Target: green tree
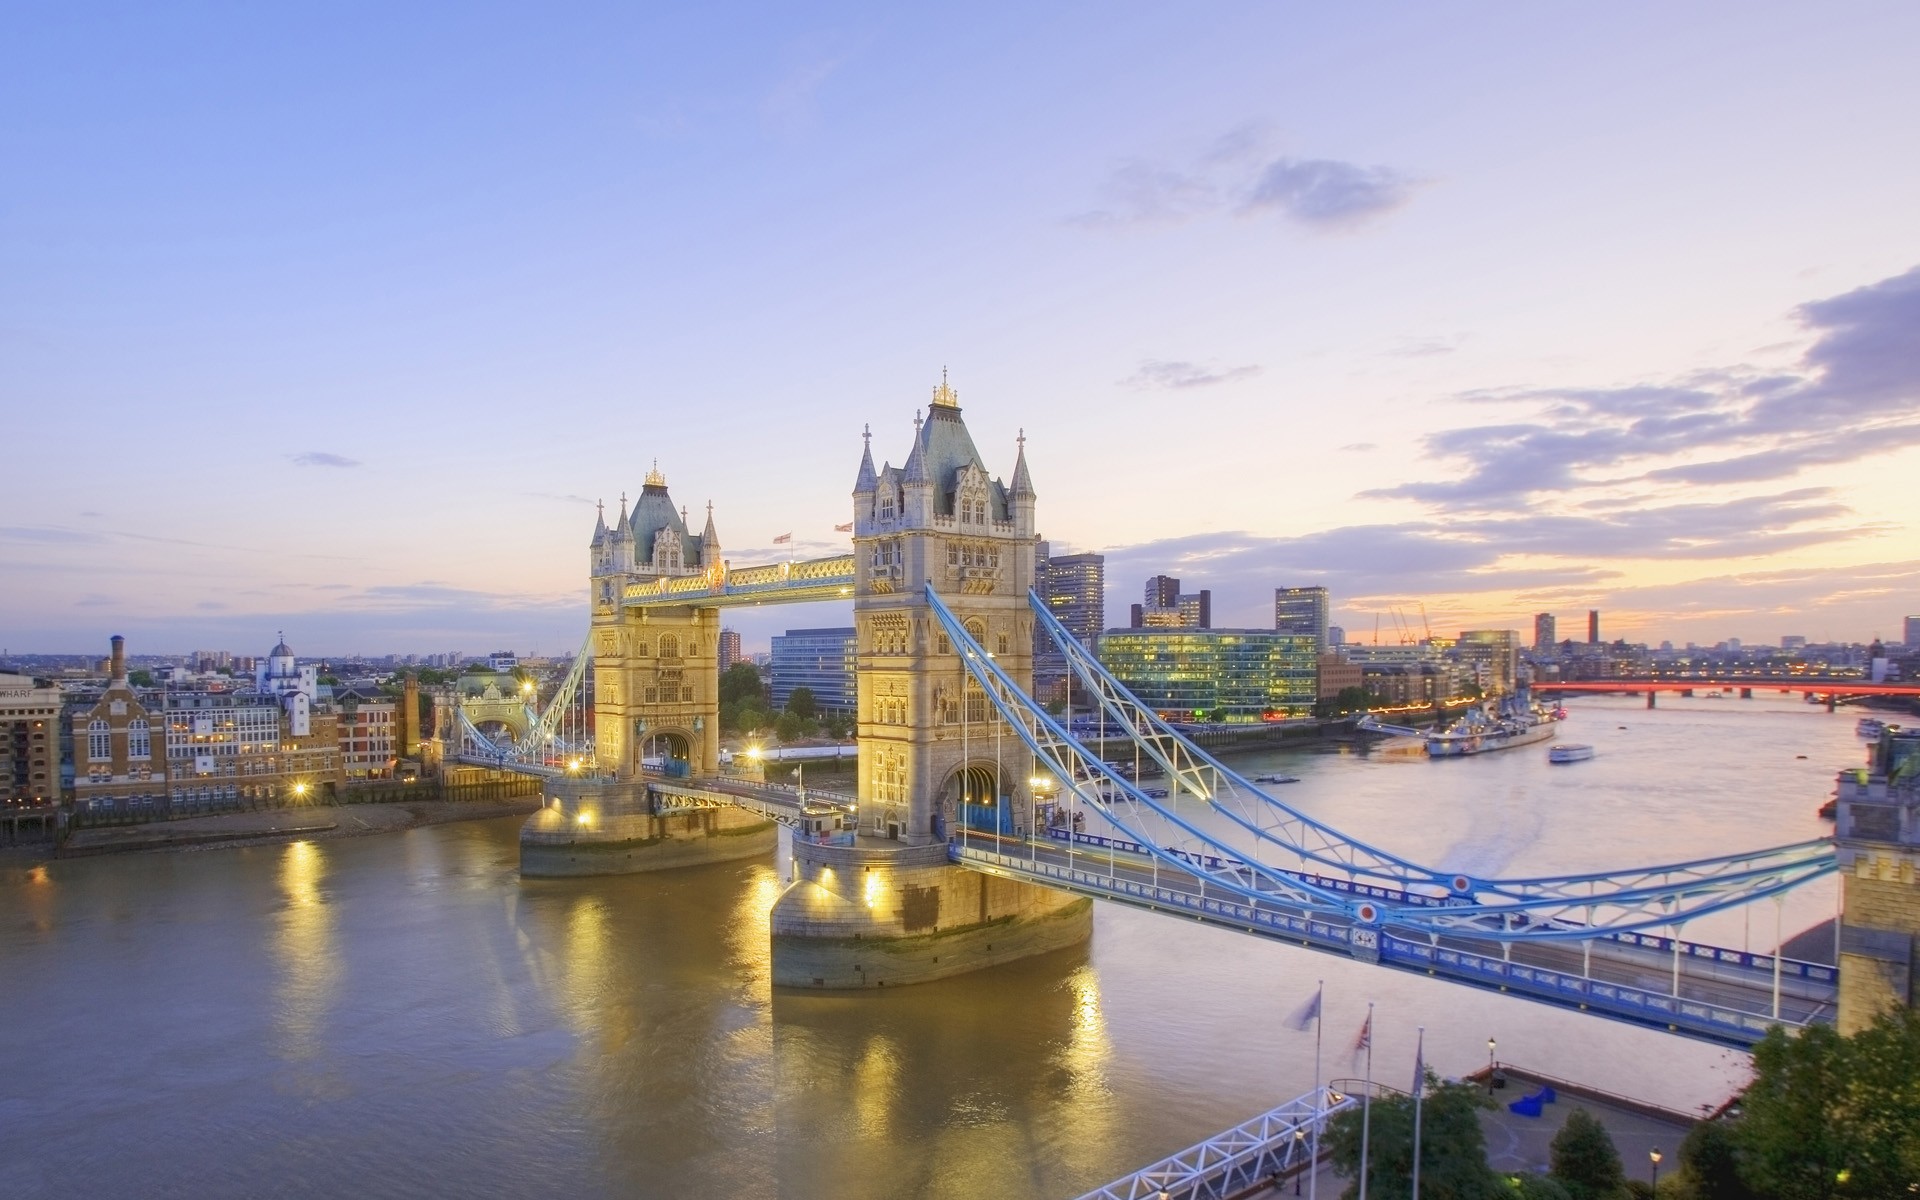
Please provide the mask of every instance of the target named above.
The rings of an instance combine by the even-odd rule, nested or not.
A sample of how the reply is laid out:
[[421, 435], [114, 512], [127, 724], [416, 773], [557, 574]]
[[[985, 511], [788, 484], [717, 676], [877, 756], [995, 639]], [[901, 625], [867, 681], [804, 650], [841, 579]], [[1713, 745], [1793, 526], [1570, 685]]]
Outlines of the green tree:
[[805, 719], [790, 709], [781, 714], [775, 723], [776, 736], [784, 743], [795, 740], [804, 735], [806, 724]]
[[1729, 1123], [1721, 1121], [1703, 1121], [1690, 1130], [1678, 1150], [1674, 1189], [1689, 1200], [1756, 1200], [1754, 1193], [1745, 1185], [1740, 1172], [1740, 1155], [1736, 1132]]
[[810, 720], [817, 716], [817, 708], [814, 694], [809, 688], [803, 686], [792, 689], [784, 710], [798, 716], [804, 720]]
[[738, 662], [731, 665], [721, 677], [719, 683], [719, 694], [722, 702], [752, 701], [763, 705], [766, 698], [764, 686], [757, 667], [752, 663]]
[[151, 671], [144, 669], [137, 669], [128, 673], [128, 681], [132, 686], [146, 688], [155, 687], [155, 681]]
[[1527, 1173], [1515, 1176], [1508, 1181], [1510, 1194], [1520, 1200], [1571, 1200], [1570, 1194], [1562, 1184], [1549, 1175]]
[[[1479, 1110], [1489, 1105], [1480, 1088], [1454, 1083], [1440, 1083], [1429, 1072], [1427, 1095], [1421, 1110], [1421, 1200], [1502, 1200], [1514, 1194], [1510, 1186], [1488, 1167]], [[1410, 1096], [1376, 1097], [1371, 1106], [1368, 1158], [1368, 1189], [1370, 1197], [1404, 1195], [1410, 1185], [1412, 1162], [1413, 1101]], [[1351, 1181], [1344, 1195], [1357, 1197], [1363, 1111], [1355, 1109], [1338, 1114], [1329, 1124], [1327, 1143], [1335, 1171]]]
[[1616, 1200], [1625, 1190], [1625, 1175], [1619, 1155], [1605, 1127], [1584, 1108], [1575, 1107], [1552, 1141], [1550, 1151], [1551, 1175], [1565, 1187], [1573, 1200]]

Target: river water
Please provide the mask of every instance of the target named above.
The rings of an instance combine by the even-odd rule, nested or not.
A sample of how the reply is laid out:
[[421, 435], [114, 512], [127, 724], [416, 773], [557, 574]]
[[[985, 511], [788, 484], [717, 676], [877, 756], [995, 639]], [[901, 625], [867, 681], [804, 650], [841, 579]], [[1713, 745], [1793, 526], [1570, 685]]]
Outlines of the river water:
[[[1312, 1087], [1316, 1040], [1285, 1020], [1326, 980], [1325, 1076], [1358, 1075], [1352, 1047], [1370, 1000], [1376, 1003], [1375, 1075], [1406, 1087], [1421, 1025], [1429, 1063], [1445, 1074], [1481, 1068], [1493, 1035], [1500, 1059], [1682, 1109], [1720, 1101], [1746, 1077], [1743, 1054], [1158, 915], [1100, 904], [1089, 946], [937, 984], [854, 995], [786, 994], [769, 988], [767, 916], [784, 864], [749, 862], [622, 878], [524, 882], [516, 875], [516, 818], [331, 842], [75, 860], [0, 868], [0, 1194], [16, 1197], [499, 1196], [1071, 1197]], [[1451, 868], [1513, 875], [1672, 861], [1824, 834], [1815, 815], [1837, 768], [1862, 762], [1853, 719], [1786, 699], [1662, 699], [1654, 713], [1627, 697], [1576, 700], [1562, 739], [1596, 744], [1594, 761], [1549, 767], [1543, 745], [1451, 762], [1321, 749], [1242, 755], [1236, 766], [1298, 775], [1285, 797], [1368, 841]], [[1721, 944], [1773, 944], [1774, 904], [1686, 931]], [[1788, 934], [1832, 915], [1836, 888], [1829, 878], [1792, 894], [1783, 917]]]

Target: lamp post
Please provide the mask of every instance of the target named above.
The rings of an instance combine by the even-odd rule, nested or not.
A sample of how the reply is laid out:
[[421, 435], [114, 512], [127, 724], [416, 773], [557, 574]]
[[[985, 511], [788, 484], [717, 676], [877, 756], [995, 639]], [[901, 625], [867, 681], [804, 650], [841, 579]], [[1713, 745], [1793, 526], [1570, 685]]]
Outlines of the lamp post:
[[1662, 1152], [1656, 1147], [1649, 1151], [1651, 1170], [1651, 1186], [1657, 1194], [1658, 1171], [1662, 1158]]
[[1489, 1097], [1493, 1096], [1494, 1092], [1495, 1056], [1496, 1042], [1495, 1038], [1490, 1036], [1487, 1041], [1489, 1057], [1489, 1064], [1487, 1078], [1487, 1088]]

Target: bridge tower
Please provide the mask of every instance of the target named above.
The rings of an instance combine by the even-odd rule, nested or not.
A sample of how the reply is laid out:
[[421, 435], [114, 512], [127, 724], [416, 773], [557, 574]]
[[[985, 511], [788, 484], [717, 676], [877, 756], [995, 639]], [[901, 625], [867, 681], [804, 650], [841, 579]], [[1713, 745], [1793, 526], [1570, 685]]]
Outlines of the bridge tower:
[[1870, 753], [1869, 767], [1842, 771], [1837, 785], [1836, 842], [1842, 897], [1836, 1025], [1843, 1034], [1859, 1031], [1888, 1009], [1920, 1003], [1920, 973], [1915, 970], [1920, 951], [1920, 736], [1888, 731]]
[[868, 436], [854, 490], [860, 829], [851, 846], [795, 839], [792, 881], [770, 915], [775, 985], [827, 989], [894, 986], [944, 977], [1079, 944], [1092, 932], [1090, 899], [951, 864], [945, 840], [958, 821], [1014, 835], [1028, 832], [1033, 758], [972, 681], [925, 599], [929, 585], [1018, 685], [1032, 686], [1032, 619], [1027, 599], [1036, 566], [1035, 497], [1021, 443], [1010, 482], [990, 477], [962, 419], [958, 397], [942, 378], [903, 467], [874, 467]]
[[718, 768], [718, 611], [710, 607], [627, 609], [621, 603], [627, 586], [665, 578], [718, 577], [725, 569], [710, 504], [704, 534], [694, 538], [657, 465], [647, 473], [640, 495], [629, 511], [623, 494], [618, 518], [610, 529], [600, 513], [590, 547], [590, 575], [596, 762], [601, 771], [632, 779], [649, 760], [668, 775], [711, 773]]
[[868, 432], [854, 490], [855, 597], [861, 832], [921, 845], [940, 839], [966, 813], [1000, 826], [1024, 816], [1032, 757], [1014, 735], [1002, 729], [997, 714], [970, 676], [924, 599], [929, 584], [1022, 688], [1032, 687], [1032, 618], [1027, 599], [1036, 564], [1035, 498], [1021, 440], [1010, 484], [990, 477], [962, 419], [958, 396], [942, 377], [924, 421], [916, 413], [914, 441], [903, 467], [874, 468]]

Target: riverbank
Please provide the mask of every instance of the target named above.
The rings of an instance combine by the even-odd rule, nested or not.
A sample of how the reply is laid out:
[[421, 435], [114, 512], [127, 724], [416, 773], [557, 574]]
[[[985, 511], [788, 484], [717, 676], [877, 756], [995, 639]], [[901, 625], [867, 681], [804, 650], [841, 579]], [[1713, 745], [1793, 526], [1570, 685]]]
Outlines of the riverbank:
[[51, 842], [19, 845], [0, 850], [0, 862], [25, 865], [49, 860], [109, 854], [195, 850], [268, 844], [298, 840], [327, 840], [399, 832], [424, 826], [529, 814], [541, 807], [539, 795], [492, 801], [421, 801], [305, 807], [221, 814], [173, 821], [79, 830], [58, 846]]

